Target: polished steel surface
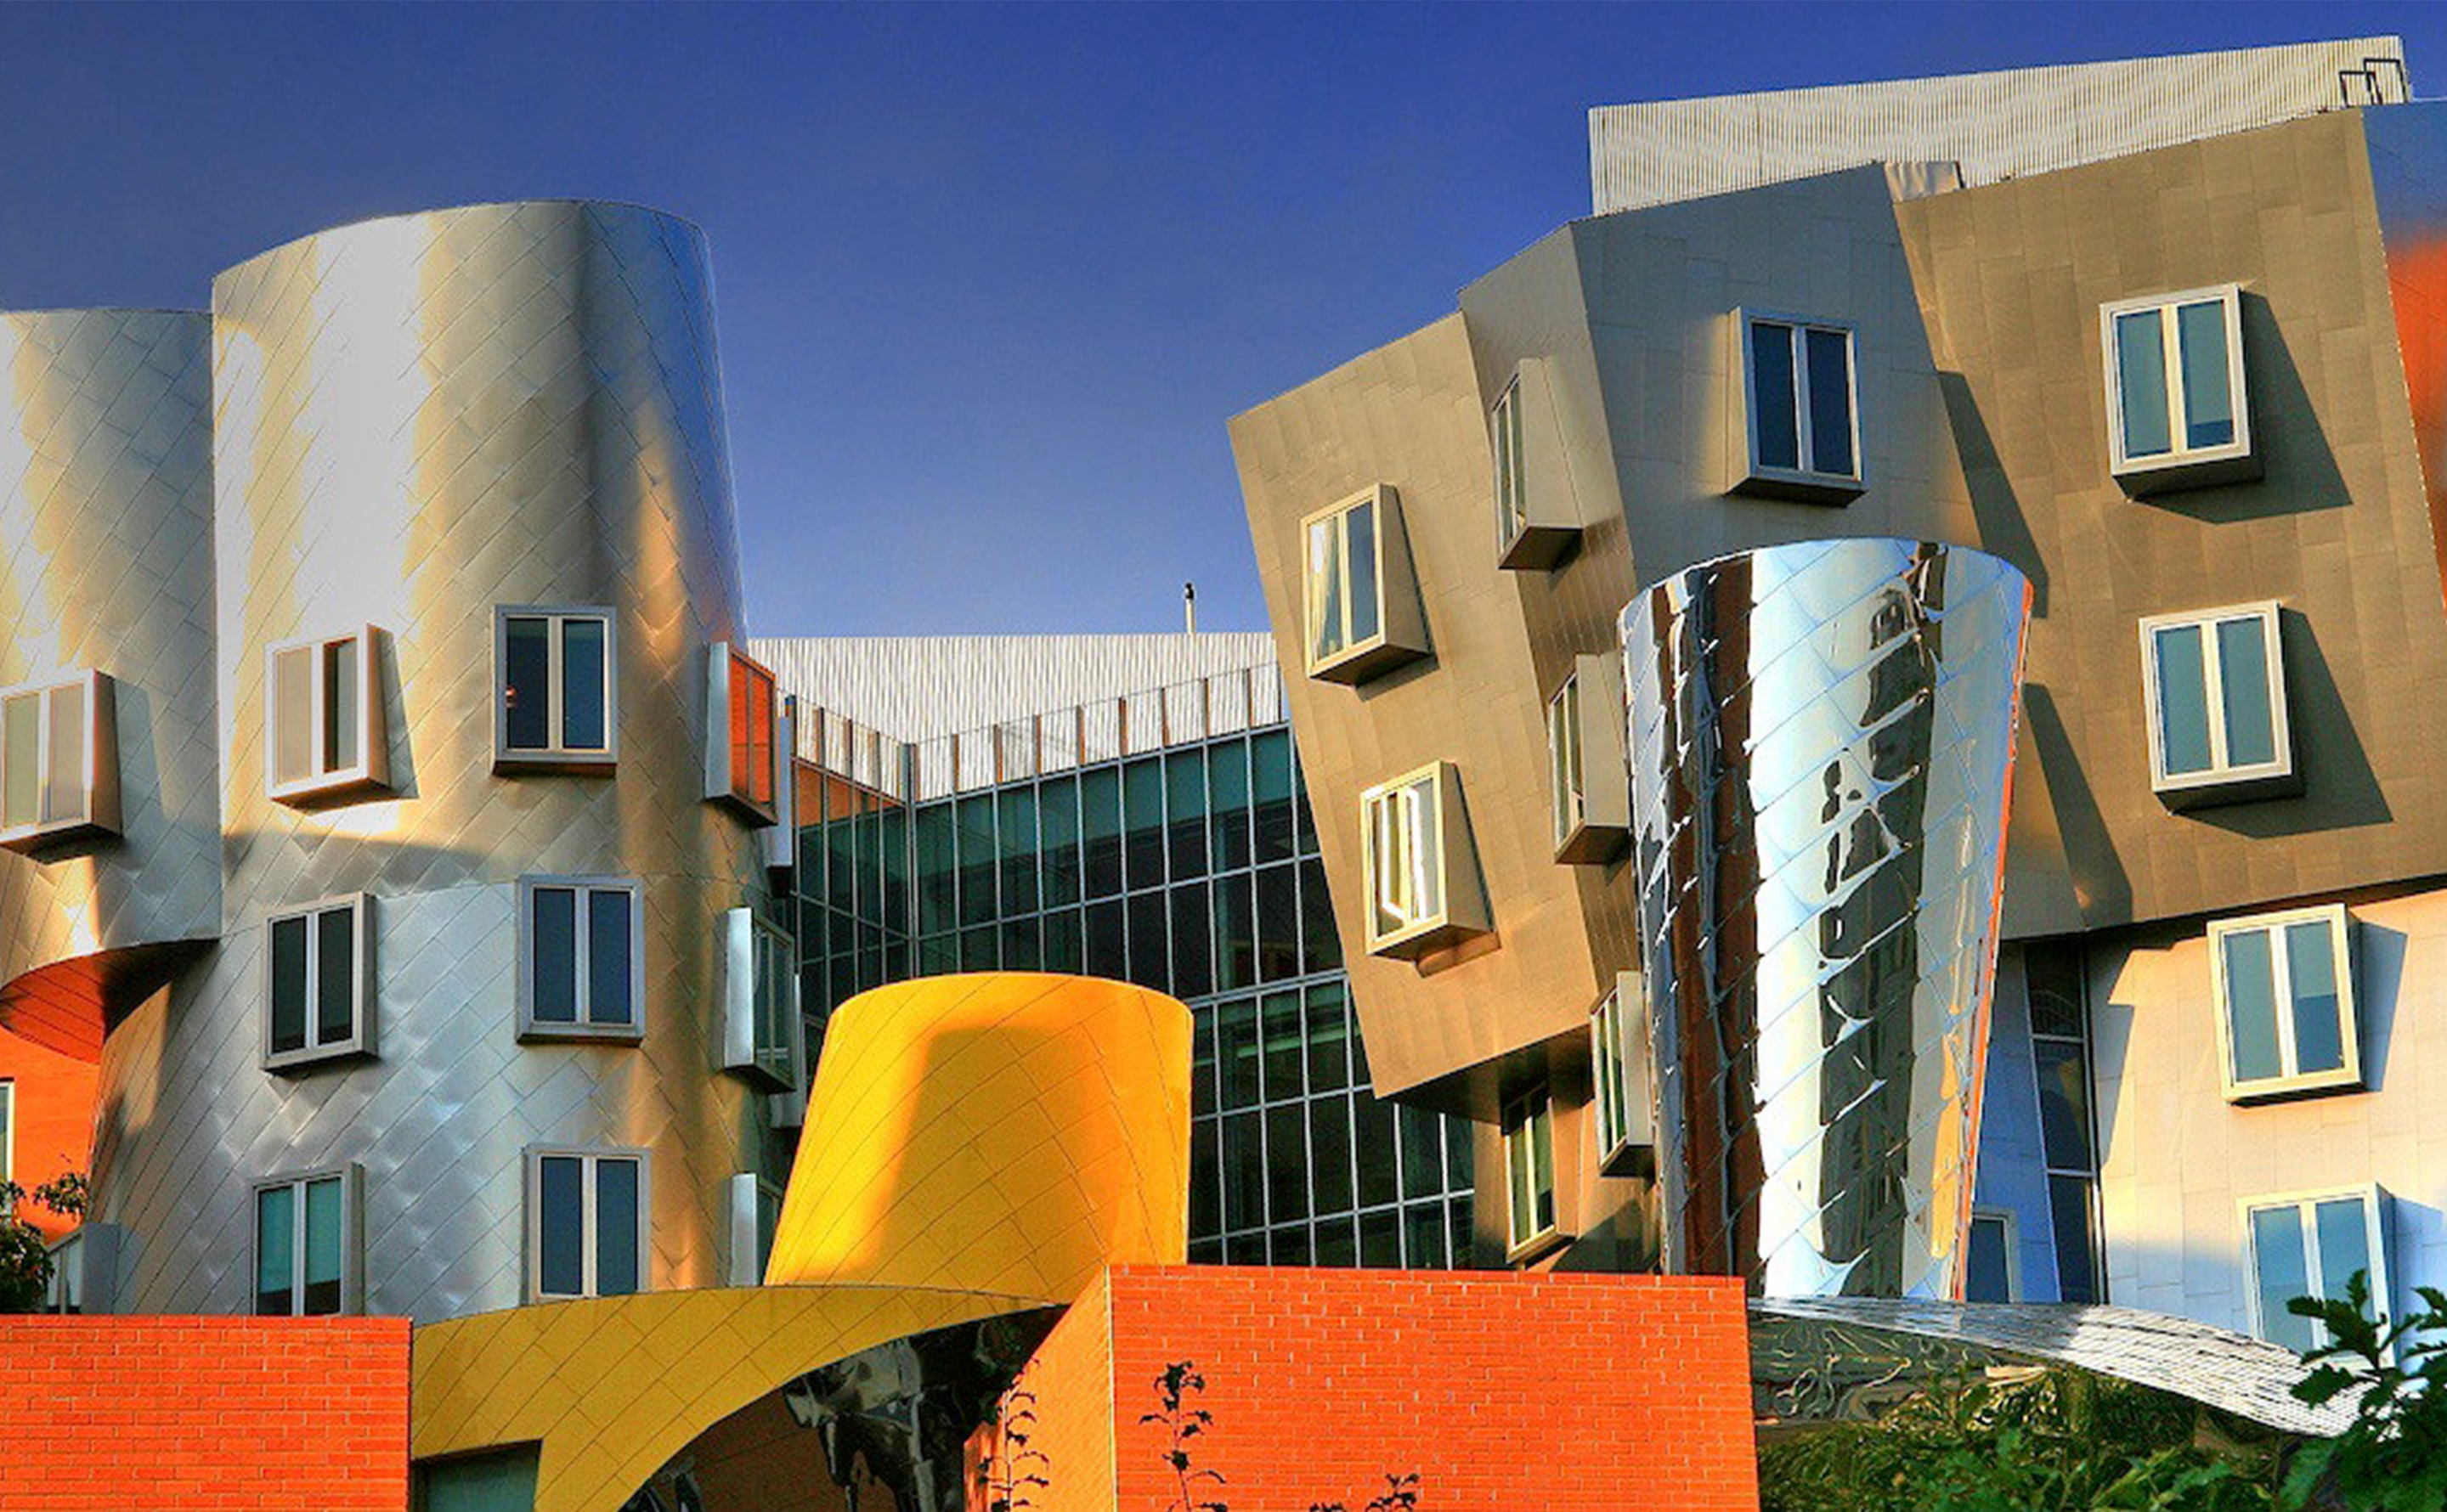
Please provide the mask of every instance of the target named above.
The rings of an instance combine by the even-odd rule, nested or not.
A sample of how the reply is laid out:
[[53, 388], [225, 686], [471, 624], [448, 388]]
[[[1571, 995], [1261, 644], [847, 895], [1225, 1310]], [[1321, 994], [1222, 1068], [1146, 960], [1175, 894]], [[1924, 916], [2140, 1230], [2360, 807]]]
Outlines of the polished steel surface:
[[0, 1026], [89, 1061], [100, 1055], [104, 1015], [124, 1011], [161, 984], [177, 954], [142, 949], [216, 936], [220, 922], [220, 855], [215, 780], [209, 319], [203, 312], [96, 310], [0, 314], [0, 687], [94, 669], [115, 680], [121, 809], [118, 837], [75, 844], [41, 858], [0, 852]]
[[1635, 597], [1622, 619], [1644, 963], [1659, 1093], [1658, 1157], [1667, 1269], [1740, 1276], [1767, 1296], [1955, 1297], [1960, 1286], [1997, 941], [2004, 825], [2029, 586], [2002, 560], [1961, 547], [1858, 538], [1760, 549], [1693, 567]]
[[[218, 577], [196, 588], [186, 643], [207, 648], [218, 685], [218, 763], [226, 879], [208, 928], [224, 937], [211, 957], [110, 1035], [96, 1163], [98, 1216], [130, 1233], [118, 1295], [133, 1310], [231, 1312], [247, 1304], [248, 1182], [263, 1172], [355, 1161], [365, 1165], [369, 1310], [432, 1320], [521, 1299], [522, 1149], [529, 1143], [634, 1145], [653, 1150], [651, 1286], [711, 1285], [723, 1277], [726, 1180], [757, 1164], [764, 1100], [716, 1068], [719, 911], [766, 897], [751, 832], [700, 795], [705, 646], [740, 635], [737, 555], [704, 244], [685, 223], [644, 209], [591, 203], [526, 201], [366, 221], [283, 246], [227, 272], [214, 283], [214, 534], [183, 549]], [[521, 1044], [516, 1038], [516, 879], [536, 873], [636, 877], [644, 890], [645, 1033], [642, 1045]], [[499, 604], [615, 605], [620, 743], [616, 774], [496, 776], [492, 760], [493, 616]], [[389, 633], [381, 674], [394, 795], [301, 813], [264, 793], [265, 647], [372, 623]], [[296, 900], [358, 892], [375, 897], [379, 1059], [283, 1075], [257, 1066], [264, 916]]]

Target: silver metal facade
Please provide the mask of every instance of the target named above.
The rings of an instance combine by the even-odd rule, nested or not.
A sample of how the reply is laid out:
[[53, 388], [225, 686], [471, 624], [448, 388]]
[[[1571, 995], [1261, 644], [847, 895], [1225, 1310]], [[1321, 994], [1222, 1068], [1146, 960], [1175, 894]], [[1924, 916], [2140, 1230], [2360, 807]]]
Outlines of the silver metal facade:
[[1637, 596], [1623, 614], [1637, 868], [1658, 1103], [1658, 1165], [1666, 1268], [1675, 1272], [1742, 1275], [1766, 1295], [1957, 1296], [1966, 1237], [2002, 873], [2003, 831], [2030, 585], [2009, 563], [1963, 547], [1856, 538], [1767, 548], [1693, 567]]
[[[649, 1286], [717, 1285], [724, 1278], [727, 1179], [759, 1167], [766, 1099], [719, 1070], [721, 910], [768, 896], [752, 831], [700, 794], [707, 644], [740, 638], [737, 553], [704, 242], [687, 224], [642, 208], [528, 201], [402, 216], [313, 236], [239, 265], [214, 284], [212, 533], [183, 547], [203, 573], [186, 642], [211, 660], [217, 738], [192, 761], [219, 779], [218, 948], [109, 1035], [95, 1160], [97, 1219], [126, 1231], [116, 1299], [122, 1310], [229, 1313], [250, 1305], [251, 1182], [277, 1171], [362, 1163], [368, 1311], [431, 1319], [522, 1301], [523, 1149], [533, 1143], [642, 1147], [652, 1153]], [[518, 1041], [516, 883], [532, 874], [633, 878], [643, 887], [644, 1037], [635, 1045]], [[370, 623], [385, 632], [378, 660], [395, 795], [310, 812], [273, 803], [265, 795], [266, 646]], [[618, 764], [612, 774], [495, 774], [493, 745], [497, 606], [609, 605], [615, 615]], [[304, 901], [358, 892], [371, 896], [377, 1057], [277, 1073], [261, 1068], [265, 916]]]

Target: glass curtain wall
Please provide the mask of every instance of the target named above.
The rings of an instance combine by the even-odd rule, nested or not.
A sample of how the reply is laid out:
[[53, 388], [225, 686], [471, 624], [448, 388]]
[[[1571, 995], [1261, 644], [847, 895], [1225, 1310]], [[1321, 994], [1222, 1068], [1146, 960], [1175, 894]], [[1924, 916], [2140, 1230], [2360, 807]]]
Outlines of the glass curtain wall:
[[1374, 1099], [1289, 728], [1279, 726], [908, 806], [829, 776], [800, 848], [800, 940], [811, 1047], [829, 1010], [861, 991], [919, 975], [997, 969], [1080, 973], [1131, 981], [1183, 998], [1196, 1017], [1189, 1257], [1220, 1262], [1433, 1267], [1467, 1263], [1471, 1181], [1470, 1125]]

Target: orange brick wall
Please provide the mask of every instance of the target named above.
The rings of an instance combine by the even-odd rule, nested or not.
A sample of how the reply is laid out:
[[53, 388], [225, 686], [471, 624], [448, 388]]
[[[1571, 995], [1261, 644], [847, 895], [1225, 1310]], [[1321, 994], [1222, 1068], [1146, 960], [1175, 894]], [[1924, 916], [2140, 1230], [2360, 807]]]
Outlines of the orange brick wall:
[[409, 1324], [397, 1318], [0, 1317], [0, 1424], [7, 1424], [9, 1445], [0, 1459], [0, 1508], [67, 1512], [183, 1512], [204, 1506], [235, 1512], [403, 1512], [407, 1505]]
[[[14, 1082], [14, 1180], [29, 1193], [46, 1181], [68, 1171], [87, 1172], [91, 1151], [98, 1068], [0, 1029], [0, 1081]], [[52, 1214], [29, 1200], [20, 1205], [19, 1215], [52, 1239], [73, 1229], [74, 1220]]]
[[[1163, 1427], [1139, 1421], [1158, 1405], [1154, 1382], [1170, 1361], [1194, 1360], [1207, 1386], [1190, 1404], [1213, 1413], [1213, 1425], [1191, 1444], [1196, 1463], [1228, 1478], [1200, 1496], [1242, 1509], [1299, 1509], [1341, 1500], [1356, 1512], [1396, 1473], [1417, 1473], [1424, 1512], [1754, 1512], [1757, 1506], [1745, 1310], [1738, 1281], [1626, 1276], [1372, 1272], [1204, 1267], [1120, 1268], [1064, 1320], [1031, 1364], [1051, 1484], [1034, 1498], [1034, 1512], [1158, 1512], [1178, 1502]], [[1091, 1457], [1060, 1446], [1094, 1441], [1095, 1416], [1111, 1425], [1116, 1463], [1109, 1479]], [[1111, 1398], [1071, 1386], [1110, 1359]]]

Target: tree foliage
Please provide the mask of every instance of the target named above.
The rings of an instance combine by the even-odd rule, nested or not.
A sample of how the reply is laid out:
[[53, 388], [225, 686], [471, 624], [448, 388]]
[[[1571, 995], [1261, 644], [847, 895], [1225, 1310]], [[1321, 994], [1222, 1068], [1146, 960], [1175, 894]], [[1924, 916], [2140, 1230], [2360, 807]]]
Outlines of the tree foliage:
[[[52, 1276], [52, 1262], [44, 1237], [22, 1215], [21, 1208], [28, 1194], [17, 1182], [0, 1182], [0, 1314], [24, 1314], [41, 1311]], [[31, 1194], [31, 1200], [56, 1215], [81, 1218], [86, 1209], [89, 1189], [85, 1176], [71, 1171], [40, 1184]]]
[[2447, 1295], [2428, 1286], [2417, 1289], [2424, 1308], [2393, 1323], [2373, 1310], [2367, 1276], [2358, 1272], [2351, 1277], [2343, 1299], [2299, 1298], [2287, 1303], [2290, 1314], [2317, 1320], [2329, 1342], [2304, 1355], [2311, 1370], [2293, 1395], [2317, 1407], [2353, 1392], [2354, 1420], [2339, 1437], [2309, 1444], [2294, 1457], [2284, 1483], [2287, 1505], [2310, 1508], [2351, 1508], [2362, 1512], [2430, 1512], [2447, 1506]]

